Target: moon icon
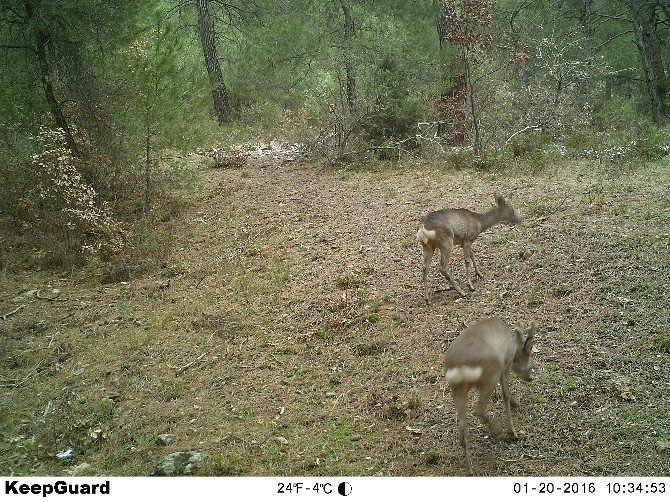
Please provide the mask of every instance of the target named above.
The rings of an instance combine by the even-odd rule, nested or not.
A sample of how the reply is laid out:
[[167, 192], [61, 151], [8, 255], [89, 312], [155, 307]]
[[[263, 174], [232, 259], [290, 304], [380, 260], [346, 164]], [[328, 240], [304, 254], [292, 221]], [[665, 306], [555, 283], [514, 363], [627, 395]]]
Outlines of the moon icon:
[[340, 482], [338, 486], [338, 493], [343, 496], [347, 496], [351, 494], [352, 490], [352, 487], [350, 483], [346, 482]]

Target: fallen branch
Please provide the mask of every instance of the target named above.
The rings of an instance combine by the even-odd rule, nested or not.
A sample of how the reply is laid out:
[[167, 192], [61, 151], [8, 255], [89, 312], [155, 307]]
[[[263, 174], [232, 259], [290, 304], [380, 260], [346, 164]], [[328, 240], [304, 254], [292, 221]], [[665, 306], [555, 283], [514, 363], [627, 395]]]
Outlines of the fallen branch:
[[395, 146], [383, 145], [385, 146], [375, 146], [365, 147], [361, 149], [347, 152], [343, 152], [340, 157], [342, 158], [356, 155], [370, 151], [394, 150], [398, 148]]
[[514, 133], [506, 140], [505, 145], [509, 144], [510, 141], [516, 136], [528, 130], [538, 131], [542, 128], [538, 125], [530, 125]]
[[47, 300], [49, 301], [53, 301], [57, 299], [60, 296], [61, 292], [59, 291], [52, 297], [42, 296], [40, 295], [41, 289], [38, 289], [36, 293], [36, 297], [39, 299]]
[[12, 311], [5, 314], [0, 315], [1, 318], [2, 316], [2, 320], [5, 320], [12, 315], [16, 314], [18, 312], [25, 307], [25, 305], [21, 305]]
[[20, 380], [15, 378], [13, 383], [8, 382], [4, 382], [0, 383], [0, 387], [7, 388], [18, 388], [22, 386], [27, 380], [33, 376], [41, 365], [46, 361], [44, 359], [38, 363], [34, 368], [32, 368], [24, 378]]
[[200, 355], [197, 359], [181, 367], [176, 370], [176, 376], [178, 376], [182, 374], [189, 368], [201, 360], [207, 353], [205, 352]]
[[69, 318], [70, 316], [71, 318], [74, 314], [74, 312], [71, 312], [69, 313], [63, 317], [57, 320], [57, 322], [60, 322]]
[[210, 276], [209, 272], [205, 274], [204, 274], [200, 280], [199, 280], [195, 286], [195, 289], [198, 289], [200, 285], [209, 274]]

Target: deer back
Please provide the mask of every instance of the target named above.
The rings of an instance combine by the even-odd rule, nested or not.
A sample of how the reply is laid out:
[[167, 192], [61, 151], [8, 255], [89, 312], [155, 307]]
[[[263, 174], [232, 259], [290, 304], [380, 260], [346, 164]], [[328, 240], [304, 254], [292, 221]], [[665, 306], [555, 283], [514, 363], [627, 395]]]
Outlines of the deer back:
[[444, 228], [449, 228], [453, 233], [455, 243], [474, 240], [481, 232], [481, 225], [476, 213], [466, 209], [442, 209], [428, 214], [422, 219], [421, 223], [428, 231]]
[[481, 385], [490, 379], [498, 379], [503, 371], [511, 367], [516, 351], [516, 341], [509, 329], [503, 322], [495, 318], [490, 318], [478, 321], [466, 329], [451, 343], [445, 355], [444, 362], [447, 378], [451, 383], [468, 382], [474, 385]]

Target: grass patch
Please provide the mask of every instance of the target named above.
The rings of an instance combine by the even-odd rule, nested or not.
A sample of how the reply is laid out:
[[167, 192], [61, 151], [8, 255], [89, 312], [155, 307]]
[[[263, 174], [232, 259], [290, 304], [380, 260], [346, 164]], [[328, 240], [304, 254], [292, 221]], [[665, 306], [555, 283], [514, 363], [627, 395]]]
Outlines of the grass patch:
[[[156, 221], [158, 236], [147, 224], [143, 251], [163, 264], [136, 276], [132, 260], [125, 281], [100, 285], [102, 262], [90, 262], [86, 277], [32, 272], [24, 276], [0, 273], [0, 314], [12, 311], [17, 293], [49, 285], [61, 289], [61, 300], [26, 299], [21, 310], [0, 323], [0, 360], [3, 386], [0, 396], [0, 472], [11, 474], [62, 475], [83, 461], [101, 475], [144, 475], [171, 449], [199, 449], [212, 458], [203, 475], [407, 475], [412, 476], [463, 475], [462, 453], [453, 433], [445, 443], [444, 423], [455, 425], [453, 406], [442, 376], [441, 357], [452, 335], [484, 316], [499, 317], [509, 323], [537, 319], [537, 379], [528, 387], [512, 377], [513, 393], [522, 405], [514, 420], [524, 440], [514, 444], [482, 438], [480, 424], [471, 421], [472, 453], [484, 475], [663, 475], [668, 464], [657, 443], [670, 430], [669, 389], [659, 384], [670, 371], [666, 358], [670, 345], [664, 329], [668, 208], [666, 166], [660, 162], [621, 180], [579, 163], [559, 164], [551, 174], [482, 173], [468, 166], [457, 172], [426, 164], [347, 173], [305, 165], [262, 170], [249, 164], [245, 180], [240, 169], [209, 170], [182, 224]], [[442, 291], [431, 306], [424, 305], [420, 277], [421, 253], [411, 239], [421, 212], [450, 204], [482, 210], [493, 192], [513, 193], [534, 218], [529, 225], [490, 228], [476, 245], [476, 255], [485, 276], [465, 299]], [[157, 434], [173, 432], [177, 441], [168, 448], [156, 444]], [[458, 281], [464, 277], [459, 247], [451, 264]], [[64, 463], [54, 454], [73, 444], [76, 454]], [[333, 225], [327, 236], [310, 230], [321, 228], [325, 217]], [[431, 274], [429, 288], [444, 288], [444, 280]], [[499, 424], [504, 412], [499, 402], [490, 408]], [[353, 210], [371, 224], [361, 233], [361, 219], [350, 217]], [[622, 195], [627, 200], [612, 210], [611, 200]], [[556, 444], [568, 444], [557, 456]], [[495, 463], [500, 457], [519, 461]]]
[[670, 335], [663, 335], [665, 336], [661, 336], [656, 339], [656, 345], [657, 349], [663, 353], [668, 354], [670, 354]]
[[356, 345], [352, 348], [353, 353], [361, 357], [372, 356], [384, 353], [387, 346], [386, 342], [374, 341], [368, 342], [363, 342]]
[[339, 275], [335, 280], [335, 284], [338, 288], [343, 289], [352, 289], [357, 288], [363, 285], [364, 281], [361, 275], [355, 272], [348, 271]]

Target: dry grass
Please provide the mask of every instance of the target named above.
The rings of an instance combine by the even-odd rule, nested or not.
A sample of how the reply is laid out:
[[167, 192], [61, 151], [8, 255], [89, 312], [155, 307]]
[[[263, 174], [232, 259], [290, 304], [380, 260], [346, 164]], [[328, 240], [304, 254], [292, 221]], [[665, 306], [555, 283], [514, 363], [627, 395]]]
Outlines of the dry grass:
[[[514, 419], [522, 440], [513, 443], [489, 436], [475, 420], [470, 421], [473, 462], [481, 475], [666, 475], [670, 469], [667, 441], [670, 437], [670, 343], [668, 339], [670, 180], [665, 163], [610, 178], [599, 165], [565, 164], [550, 175], [484, 174], [473, 171], [446, 172], [438, 167], [409, 164], [351, 172], [310, 165], [248, 165], [241, 169], [205, 171], [205, 189], [173, 227], [177, 241], [164, 271], [131, 282], [97, 285], [80, 277], [52, 277], [43, 273], [0, 276], [0, 314], [18, 306], [10, 300], [20, 291], [53, 285], [63, 292], [58, 300], [29, 299], [22, 310], [0, 322], [0, 474], [60, 474], [85, 461], [92, 473], [112, 475], [145, 475], [168, 452], [195, 448], [213, 456], [205, 474], [242, 475], [462, 475], [466, 472], [455, 428], [456, 416], [439, 368], [441, 353], [463, 325], [492, 314], [510, 322], [537, 319], [537, 380], [527, 387], [515, 379], [511, 388], [522, 406]], [[434, 305], [425, 306], [420, 285], [421, 252], [412, 240], [419, 218], [431, 209], [451, 205], [485, 210], [495, 191], [504, 194], [523, 215], [522, 226], [498, 226], [482, 235], [474, 247], [485, 277], [467, 298], [457, 299], [437, 273], [430, 274]], [[458, 281], [465, 281], [460, 248], [451, 261]], [[156, 444], [157, 435], [174, 432], [177, 441], [167, 447]], [[72, 445], [76, 454], [66, 462], [55, 459], [55, 453]], [[499, 400], [490, 406], [500, 424], [504, 415]]]

